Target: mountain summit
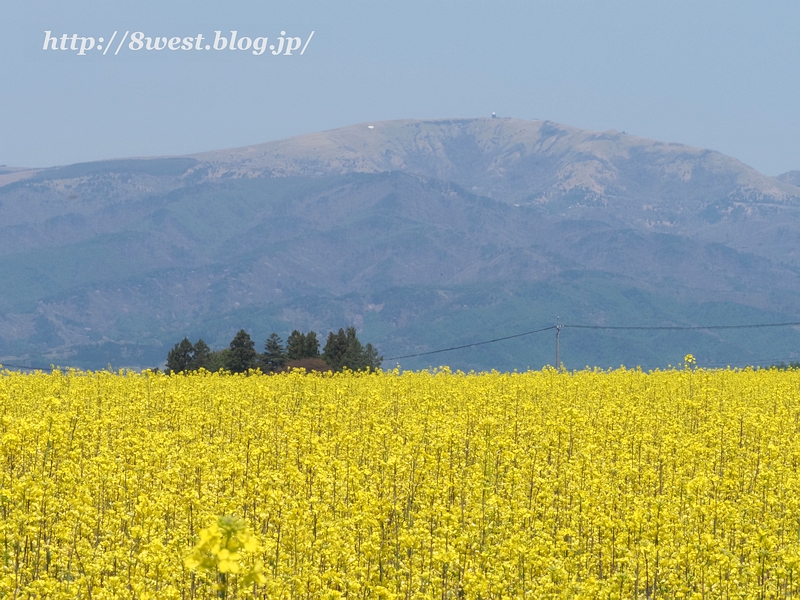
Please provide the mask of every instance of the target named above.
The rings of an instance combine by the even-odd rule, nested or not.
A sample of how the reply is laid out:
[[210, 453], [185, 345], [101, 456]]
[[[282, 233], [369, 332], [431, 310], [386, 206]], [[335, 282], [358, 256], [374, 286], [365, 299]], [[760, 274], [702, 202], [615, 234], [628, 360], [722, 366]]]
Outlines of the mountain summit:
[[639, 178], [654, 202], [661, 200], [653, 185], [663, 188], [677, 187], [690, 196], [702, 196], [698, 189], [712, 185], [727, 186], [729, 193], [742, 200], [786, 202], [800, 198], [800, 191], [789, 178], [784, 181], [766, 177], [737, 160], [717, 152], [645, 139], [614, 131], [592, 132], [545, 121], [503, 118], [439, 120], [406, 120], [360, 124], [260, 145], [194, 155], [204, 165], [214, 165], [209, 176], [301, 176], [306, 177], [360, 173], [401, 172], [431, 179], [450, 181], [477, 194], [496, 198], [504, 202], [543, 205], [565, 196], [601, 202], [604, 197], [638, 198], [643, 190], [633, 184]]

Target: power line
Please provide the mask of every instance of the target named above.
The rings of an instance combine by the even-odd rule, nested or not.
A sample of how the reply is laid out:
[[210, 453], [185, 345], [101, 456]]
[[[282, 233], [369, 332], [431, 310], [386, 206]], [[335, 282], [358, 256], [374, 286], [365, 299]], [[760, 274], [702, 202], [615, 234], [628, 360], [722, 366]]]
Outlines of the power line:
[[556, 329], [556, 325], [547, 327], [522, 333], [498, 338], [490, 340], [442, 349], [419, 353], [388, 358], [384, 360], [388, 361], [435, 354], [460, 349], [476, 346], [488, 344], [538, 333]]
[[565, 328], [579, 329], [612, 330], [665, 331], [710, 330], [766, 328], [796, 326], [800, 326], [800, 321], [792, 322], [748, 324], [738, 325], [709, 325], [687, 326], [615, 326], [559, 324], [526, 332], [479, 342], [419, 353], [387, 358], [385, 360], [389, 361], [435, 354], [482, 345], [489, 344], [551, 330], [559, 330]]
[[786, 322], [782, 323], [758, 324], [734, 325], [687, 326], [607, 326], [585, 325], [562, 325], [563, 328], [584, 329], [623, 330], [708, 330], [731, 329], [744, 329], [774, 327], [800, 326], [800, 322]]
[[[675, 331], [708, 330], [743, 329], [766, 328], [800, 326], [800, 320], [791, 322], [747, 324], [737, 325], [708, 325], [686, 326], [616, 326], [559, 324], [511, 335], [478, 342], [418, 353], [392, 357], [383, 359], [389, 361], [430, 355], [494, 343], [539, 333], [554, 330], [559, 333], [562, 328], [604, 330], [651, 331]], [[61, 367], [34, 367], [5, 363], [0, 363], [3, 368], [8, 367], [33, 371], [39, 370], [46, 371], [52, 371]]]

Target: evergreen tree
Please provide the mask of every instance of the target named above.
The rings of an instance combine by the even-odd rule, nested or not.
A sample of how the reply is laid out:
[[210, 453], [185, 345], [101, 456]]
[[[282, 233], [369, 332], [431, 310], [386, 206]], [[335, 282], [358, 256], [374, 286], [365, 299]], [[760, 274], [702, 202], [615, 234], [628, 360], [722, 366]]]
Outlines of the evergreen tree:
[[286, 353], [286, 360], [291, 361], [300, 360], [306, 358], [319, 358], [319, 342], [315, 332], [311, 331], [307, 334], [303, 334], [297, 330], [293, 330], [287, 340]]
[[185, 371], [190, 366], [195, 350], [188, 338], [184, 338], [181, 342], [175, 345], [168, 353], [166, 365], [168, 372], [173, 373], [177, 373]]
[[208, 366], [211, 354], [211, 348], [200, 338], [197, 343], [194, 344], [194, 351], [188, 367], [189, 370], [198, 370], [202, 368], [208, 369]]
[[327, 338], [326, 343], [323, 349], [322, 357], [330, 367], [337, 371], [341, 370], [342, 364], [342, 360], [347, 349], [347, 338], [344, 329], [340, 328], [337, 334], [330, 332]]
[[337, 334], [329, 333], [322, 355], [324, 359], [333, 369], [338, 371], [345, 367], [351, 370], [357, 371], [369, 368], [373, 370], [379, 368], [383, 358], [378, 353], [370, 343], [365, 348], [358, 339], [355, 328], [351, 326], [345, 330], [340, 328]]
[[228, 356], [231, 351], [227, 348], [211, 352], [204, 366], [204, 368], [211, 372], [217, 372], [227, 368], [228, 360]]
[[383, 356], [378, 355], [377, 349], [374, 348], [371, 343], [367, 343], [364, 349], [365, 367], [369, 367], [371, 371], [378, 369], [382, 365]]
[[231, 342], [229, 348], [229, 352], [226, 358], [226, 366], [232, 373], [242, 373], [257, 366], [258, 354], [255, 349], [255, 345], [249, 335], [244, 330], [240, 330]]
[[347, 348], [342, 359], [342, 366], [354, 371], [362, 370], [366, 366], [363, 355], [363, 346], [357, 337], [355, 327], [351, 326], [346, 329]]
[[304, 354], [302, 358], [318, 358], [320, 355], [319, 348], [320, 344], [314, 331], [310, 331], [305, 337], [304, 348]]
[[291, 361], [301, 359], [305, 357], [304, 353], [306, 345], [306, 336], [297, 330], [293, 330], [287, 339], [286, 352], [285, 352], [287, 360]]
[[282, 345], [282, 340], [274, 331], [265, 342], [264, 353], [262, 356], [262, 363], [266, 371], [275, 371], [284, 365], [286, 361], [286, 354]]

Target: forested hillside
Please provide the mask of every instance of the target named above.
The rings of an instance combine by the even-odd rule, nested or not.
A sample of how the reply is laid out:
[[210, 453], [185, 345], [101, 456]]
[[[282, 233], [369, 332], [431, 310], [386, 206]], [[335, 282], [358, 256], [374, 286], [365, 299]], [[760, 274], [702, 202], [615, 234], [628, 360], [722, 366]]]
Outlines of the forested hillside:
[[[204, 340], [210, 348], [223, 349], [241, 328], [260, 341], [274, 331], [285, 340], [292, 331], [329, 331], [352, 325], [388, 359], [510, 335], [561, 322], [613, 325], [682, 325], [792, 321], [800, 319], [800, 248], [800, 189], [792, 172], [772, 179], [720, 153], [609, 132], [591, 132], [549, 122], [512, 119], [468, 119], [364, 124], [251, 147], [183, 157], [105, 161], [41, 170], [3, 171], [0, 178], [0, 359], [7, 363], [46, 366], [52, 363], [87, 367], [159, 365], [178, 339]], [[567, 366], [636, 364], [665, 367], [690, 351], [707, 364], [796, 359], [800, 336], [792, 329], [674, 333], [564, 331], [562, 357]], [[465, 369], [522, 369], [554, 362], [554, 340], [549, 334], [468, 348], [455, 353], [402, 359], [406, 369], [446, 363]]]

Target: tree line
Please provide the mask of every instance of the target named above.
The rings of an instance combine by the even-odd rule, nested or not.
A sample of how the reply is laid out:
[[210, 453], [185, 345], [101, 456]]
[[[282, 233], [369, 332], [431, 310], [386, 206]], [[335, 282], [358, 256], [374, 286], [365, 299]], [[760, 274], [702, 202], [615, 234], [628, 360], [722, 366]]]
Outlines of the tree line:
[[345, 368], [356, 371], [379, 368], [383, 358], [369, 342], [364, 346], [358, 338], [354, 326], [336, 332], [330, 332], [320, 353], [320, 343], [315, 332], [302, 333], [297, 330], [292, 331], [284, 344], [282, 338], [273, 332], [265, 341], [263, 354], [258, 352], [249, 334], [241, 329], [225, 349], [214, 351], [200, 338], [194, 345], [186, 337], [169, 351], [166, 363], [167, 372], [175, 373], [203, 369], [214, 372], [223, 369], [235, 373], [244, 373], [251, 369], [259, 369], [263, 372], [278, 372], [292, 368], [303, 367], [309, 370], [323, 371], [327, 370], [340, 371]]

